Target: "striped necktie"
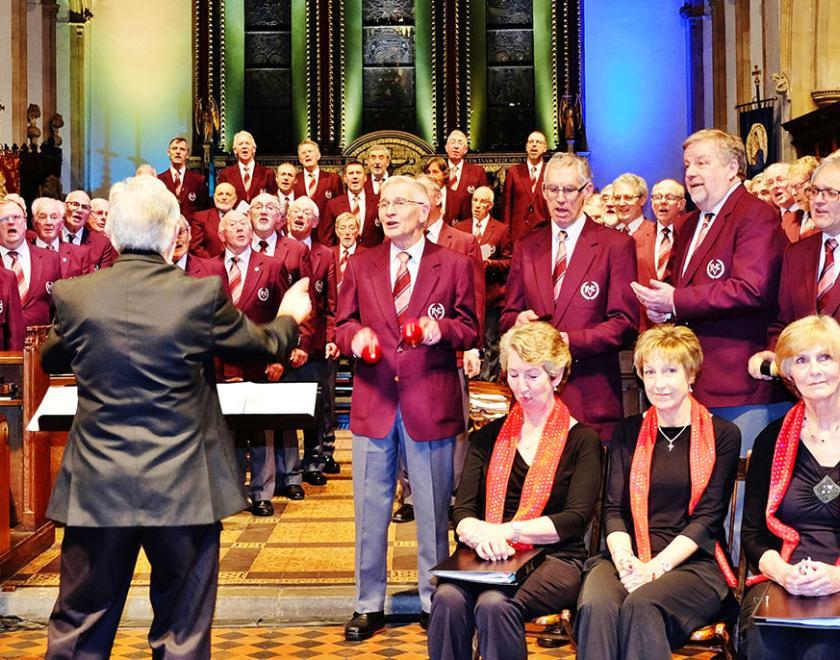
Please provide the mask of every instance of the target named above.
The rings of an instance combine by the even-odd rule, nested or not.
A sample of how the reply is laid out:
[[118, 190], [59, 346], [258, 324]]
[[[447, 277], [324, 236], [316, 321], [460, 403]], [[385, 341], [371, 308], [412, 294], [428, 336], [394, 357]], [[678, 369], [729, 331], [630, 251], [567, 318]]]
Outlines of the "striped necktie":
[[231, 259], [231, 264], [229, 270], [229, 285], [231, 293], [231, 298], [234, 305], [237, 305], [242, 294], [244, 283], [241, 271], [238, 265], [240, 258], [234, 255]]
[[11, 269], [15, 275], [21, 303], [23, 303], [28, 291], [28, 287], [22, 267], [19, 261], [19, 253], [13, 250], [8, 252], [8, 255], [11, 260]]
[[664, 282], [667, 272], [667, 267], [671, 252], [672, 243], [671, 234], [670, 236], [671, 228], [669, 227], [663, 227], [661, 233], [661, 238], [659, 252], [656, 269], [657, 279]]
[[179, 171], [175, 170], [173, 178], [174, 178], [175, 194], [176, 196], [180, 196], [182, 188], [182, 182], [181, 177]]
[[817, 287], [817, 308], [819, 313], [822, 313], [827, 301], [828, 294], [833, 287], [836, 281], [834, 251], [839, 243], [833, 238], [829, 238], [825, 243], [825, 256], [824, 263]]
[[566, 271], [567, 261], [567, 254], [565, 242], [567, 238], [567, 232], [561, 229], [559, 233], [560, 237], [556, 258], [553, 271], [553, 292], [555, 301], [559, 298], [564, 276]]
[[337, 281], [337, 285], [340, 286], [344, 276], [349, 258], [349, 251], [345, 248], [341, 248], [341, 255], [339, 261], [338, 268]]
[[406, 320], [406, 315], [411, 293], [411, 280], [407, 265], [411, 257], [409, 253], [405, 252], [400, 252], [397, 256], [400, 262], [393, 289], [394, 302], [399, 326], [402, 327]]

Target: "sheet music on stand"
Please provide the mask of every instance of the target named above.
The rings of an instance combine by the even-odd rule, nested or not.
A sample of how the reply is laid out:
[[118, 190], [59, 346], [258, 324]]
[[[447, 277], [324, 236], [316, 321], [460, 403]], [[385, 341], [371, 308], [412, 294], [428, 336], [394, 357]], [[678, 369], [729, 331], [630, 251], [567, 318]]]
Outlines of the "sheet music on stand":
[[[239, 383], [219, 383], [217, 387], [222, 412], [231, 426], [238, 428], [314, 428], [316, 404], [318, 395], [316, 383], [263, 383], [243, 382]], [[77, 408], [78, 395], [76, 386], [50, 386], [27, 427], [27, 431], [68, 431]]]

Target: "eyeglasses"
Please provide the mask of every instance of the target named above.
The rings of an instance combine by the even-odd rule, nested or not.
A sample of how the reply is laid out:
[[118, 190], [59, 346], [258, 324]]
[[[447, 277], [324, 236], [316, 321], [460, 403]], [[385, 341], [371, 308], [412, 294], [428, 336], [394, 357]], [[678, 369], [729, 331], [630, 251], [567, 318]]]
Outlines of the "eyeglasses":
[[82, 209], [90, 212], [91, 207], [89, 204], [85, 204], [75, 201], [66, 201], [66, 206], [72, 209]]
[[827, 201], [833, 203], [840, 200], [840, 190], [829, 188], [825, 188], [811, 187], [807, 192], [808, 198], [812, 200], [816, 199], [821, 195]]
[[471, 201], [475, 204], [486, 205], [491, 205], [494, 203], [493, 200], [481, 199], [477, 199], [475, 198]]
[[377, 206], [379, 210], [385, 210], [391, 205], [398, 210], [403, 210], [408, 204], [423, 205], [424, 202], [397, 197], [392, 200], [388, 200], [384, 199], [380, 200]]
[[664, 194], [659, 193], [651, 195], [651, 200], [652, 202], [665, 201], [672, 203], [679, 201], [685, 198], [680, 196], [672, 194]]
[[557, 197], [562, 190], [564, 197], [568, 198], [573, 197], [583, 191], [590, 182], [588, 181], [579, 187], [569, 186], [561, 187], [550, 184], [543, 184], [543, 193], [550, 197]]
[[0, 223], [5, 224], [20, 222], [25, 222], [24, 216], [20, 215], [8, 215], [0, 217]]
[[810, 181], [806, 180], [801, 182], [789, 185], [791, 188], [799, 192], [803, 192], [807, 195], [811, 188]]
[[250, 209], [260, 210], [265, 209], [271, 211], [280, 211], [281, 207], [277, 204], [271, 203], [266, 204], [259, 203], [250, 205]]
[[634, 201], [640, 197], [640, 195], [612, 195], [613, 202], [618, 204], [623, 203], [630, 203]]

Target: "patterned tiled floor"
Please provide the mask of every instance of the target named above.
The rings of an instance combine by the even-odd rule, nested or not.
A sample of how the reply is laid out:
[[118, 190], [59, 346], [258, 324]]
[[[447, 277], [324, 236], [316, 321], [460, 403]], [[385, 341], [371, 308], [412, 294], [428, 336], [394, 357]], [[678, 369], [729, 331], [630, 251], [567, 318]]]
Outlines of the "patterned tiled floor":
[[[336, 458], [342, 465], [341, 475], [331, 476], [326, 486], [315, 487], [304, 484], [307, 495], [303, 501], [291, 501], [284, 498], [274, 498], [275, 513], [273, 517], [259, 518], [244, 512], [225, 519], [221, 539], [219, 584], [229, 586], [268, 585], [334, 585], [349, 586], [353, 584], [354, 533], [349, 431], [340, 431]], [[388, 574], [389, 585], [416, 585], [416, 533], [414, 523], [391, 525], [389, 532]], [[56, 544], [3, 583], [5, 589], [32, 586], [58, 586], [61, 529]], [[141, 552], [133, 581], [133, 585], [148, 585], [150, 566]]]

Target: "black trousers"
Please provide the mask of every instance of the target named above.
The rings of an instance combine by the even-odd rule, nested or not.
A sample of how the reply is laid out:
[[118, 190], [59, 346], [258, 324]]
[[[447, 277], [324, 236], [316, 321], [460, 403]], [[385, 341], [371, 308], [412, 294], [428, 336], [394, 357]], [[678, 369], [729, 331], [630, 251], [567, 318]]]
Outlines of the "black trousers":
[[[333, 418], [334, 414], [334, 384], [335, 372], [330, 369], [335, 366], [335, 361], [323, 359], [314, 359], [310, 356], [306, 363], [295, 369], [288, 367], [283, 377], [283, 382], [317, 382], [319, 395], [318, 404], [315, 413], [317, 420], [317, 428], [304, 429], [304, 452], [301, 466], [304, 471], [317, 471], [323, 468], [326, 455], [332, 456], [334, 449], [335, 439]], [[331, 387], [333, 392], [327, 390]]]
[[757, 626], [753, 620], [753, 613], [758, 602], [764, 599], [765, 593], [771, 583], [767, 582], [754, 585], [746, 590], [742, 603], [739, 630], [739, 657], [751, 660], [840, 660], [840, 633], [836, 630], [812, 630], [781, 626]]
[[518, 587], [501, 587], [465, 582], [440, 582], [433, 594], [428, 635], [428, 649], [431, 660], [467, 660], [472, 657], [472, 641], [474, 630], [478, 631], [479, 647], [482, 660], [516, 660], [527, 658], [524, 623], [535, 617], [574, 606], [580, 586], [582, 566], [580, 562], [549, 557]]
[[210, 658], [210, 632], [216, 601], [221, 523], [176, 527], [100, 528], [67, 526], [62, 542], [59, 595], [49, 621], [47, 658], [51, 660], [68, 658], [89, 660], [109, 658], [140, 548], [144, 550], [151, 565], [150, 596], [154, 616], [148, 636], [153, 658], [190, 659]]
[[703, 561], [697, 568], [689, 561], [629, 594], [621, 583], [612, 561], [600, 555], [588, 560], [575, 618], [575, 635], [578, 643], [577, 656], [580, 660], [602, 660], [607, 658], [631, 660], [671, 660], [671, 649], [680, 647], [686, 642], [694, 629], [713, 622], [720, 614], [728, 595], [725, 581], [713, 561]]

